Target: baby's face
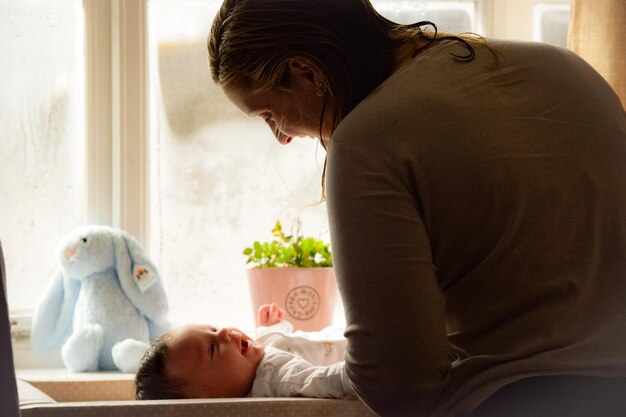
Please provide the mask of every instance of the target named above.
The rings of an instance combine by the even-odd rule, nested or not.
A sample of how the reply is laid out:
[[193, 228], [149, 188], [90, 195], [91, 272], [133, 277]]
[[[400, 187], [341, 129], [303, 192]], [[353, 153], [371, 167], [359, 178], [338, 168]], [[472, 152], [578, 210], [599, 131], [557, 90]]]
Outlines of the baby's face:
[[255, 345], [252, 339], [239, 330], [231, 328], [223, 328], [219, 330], [212, 326], [204, 325], [188, 325], [174, 330], [168, 344], [168, 350], [165, 371], [166, 375], [182, 382], [182, 390], [187, 398], [207, 398], [240, 397], [246, 396], [251, 388], [258, 366], [264, 354], [264, 350], [262, 346]]

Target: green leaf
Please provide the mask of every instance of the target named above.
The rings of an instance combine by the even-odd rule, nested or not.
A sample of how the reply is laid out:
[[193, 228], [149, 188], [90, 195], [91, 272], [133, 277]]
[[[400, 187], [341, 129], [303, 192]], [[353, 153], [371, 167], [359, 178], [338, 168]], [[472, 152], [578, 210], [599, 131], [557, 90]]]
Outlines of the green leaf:
[[330, 249], [330, 245], [311, 237], [304, 237], [300, 235], [300, 224], [298, 221], [295, 235], [286, 236], [283, 231], [280, 221], [276, 221], [272, 233], [274, 240], [261, 243], [262, 242], [255, 241], [252, 246], [244, 249], [242, 253], [248, 257], [246, 263], [252, 264], [256, 267], [283, 267], [287, 266], [298, 267], [332, 266], [332, 255]]

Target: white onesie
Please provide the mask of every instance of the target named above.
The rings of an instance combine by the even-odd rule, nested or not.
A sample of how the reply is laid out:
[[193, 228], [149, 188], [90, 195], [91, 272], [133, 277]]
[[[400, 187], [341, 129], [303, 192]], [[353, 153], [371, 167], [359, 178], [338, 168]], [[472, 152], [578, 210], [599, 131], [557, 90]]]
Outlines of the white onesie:
[[345, 372], [343, 359], [345, 351], [346, 340], [341, 329], [330, 327], [318, 332], [294, 332], [291, 324], [284, 320], [275, 325], [258, 328], [255, 342], [265, 347], [265, 354], [258, 367], [252, 389], [249, 394], [250, 397], [295, 397], [338, 398], [345, 399], [357, 397]]

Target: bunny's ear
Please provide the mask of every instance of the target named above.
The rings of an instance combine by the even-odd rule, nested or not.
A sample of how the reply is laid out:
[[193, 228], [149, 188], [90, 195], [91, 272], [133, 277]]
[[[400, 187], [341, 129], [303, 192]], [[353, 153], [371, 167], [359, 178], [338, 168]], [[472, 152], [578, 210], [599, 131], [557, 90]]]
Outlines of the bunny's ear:
[[67, 277], [60, 269], [53, 277], [51, 282], [35, 311], [31, 328], [31, 341], [32, 347], [35, 352], [44, 352], [53, 350], [61, 347], [65, 340], [71, 332], [75, 306], [80, 290], [80, 282]]
[[163, 322], [159, 323], [153, 322], [155, 321], [148, 320], [149, 328], [149, 338], [151, 343], [158, 339], [163, 334], [172, 330], [172, 324], [167, 320]]
[[113, 239], [115, 250], [117, 272], [122, 290], [134, 305], [147, 319], [159, 324], [167, 324], [168, 304], [164, 288], [157, 269], [149, 259], [137, 240], [126, 232], [120, 231], [114, 234]]

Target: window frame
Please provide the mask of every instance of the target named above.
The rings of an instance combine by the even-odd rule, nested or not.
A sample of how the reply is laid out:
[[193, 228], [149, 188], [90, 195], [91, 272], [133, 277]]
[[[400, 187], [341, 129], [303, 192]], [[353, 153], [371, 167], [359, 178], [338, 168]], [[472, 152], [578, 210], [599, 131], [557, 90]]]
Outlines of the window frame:
[[482, 5], [484, 24], [485, 35], [489, 37], [505, 39], [516, 39], [529, 41], [533, 41], [533, 20], [534, 4], [539, 3], [570, 4], [571, 0], [479, 0]]
[[149, 242], [149, 180], [148, 91], [147, 0], [83, 0], [85, 17], [86, 103], [87, 219], [89, 223], [110, 225], [126, 230], [145, 245]]
[[[148, 89], [147, 0], [83, 0], [84, 17], [85, 79], [85, 189], [88, 223], [109, 225], [126, 230], [142, 242], [148, 251], [150, 218], [149, 203]], [[63, 367], [59, 352], [35, 355], [30, 348], [30, 329], [33, 311], [10, 310], [11, 328], [16, 369]]]

